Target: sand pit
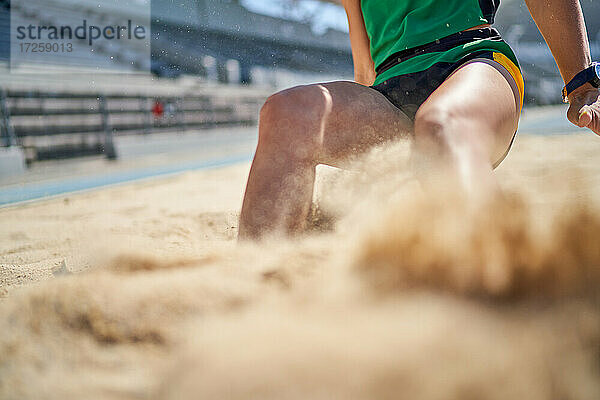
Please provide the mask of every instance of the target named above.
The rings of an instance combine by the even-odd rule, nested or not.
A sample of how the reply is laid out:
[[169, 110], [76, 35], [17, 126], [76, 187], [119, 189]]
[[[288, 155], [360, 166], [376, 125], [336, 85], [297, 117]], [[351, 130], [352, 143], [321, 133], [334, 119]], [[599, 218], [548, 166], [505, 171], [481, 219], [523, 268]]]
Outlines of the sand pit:
[[237, 218], [249, 165], [189, 173], [166, 179], [111, 188], [0, 210], [0, 398], [5, 399], [423, 399], [600, 399], [600, 178], [596, 171], [600, 153], [600, 140], [591, 134], [570, 136], [520, 136], [511, 154], [497, 171], [507, 196], [485, 207], [474, 208], [448, 198], [424, 199], [406, 167], [408, 150], [404, 143], [375, 150], [350, 173], [320, 169], [317, 197], [322, 214], [335, 217], [335, 223], [318, 221], [313, 234], [291, 240], [272, 239], [260, 244], [236, 244]]

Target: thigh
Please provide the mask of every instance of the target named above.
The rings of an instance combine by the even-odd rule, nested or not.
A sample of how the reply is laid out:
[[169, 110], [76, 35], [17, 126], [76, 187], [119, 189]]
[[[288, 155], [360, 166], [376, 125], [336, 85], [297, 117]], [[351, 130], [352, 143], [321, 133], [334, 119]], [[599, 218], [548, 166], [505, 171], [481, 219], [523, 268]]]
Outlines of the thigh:
[[417, 119], [434, 117], [443, 123], [453, 125], [446, 130], [454, 137], [445, 139], [468, 145], [472, 143], [485, 149], [491, 164], [495, 165], [504, 158], [511, 144], [518, 125], [520, 106], [517, 102], [513, 88], [504, 75], [494, 67], [484, 62], [472, 62], [460, 68], [455, 72], [422, 104], [417, 113]]
[[372, 88], [348, 81], [339, 81], [317, 85], [330, 102], [329, 112], [325, 115], [322, 142], [322, 150], [318, 158], [319, 163], [334, 165], [338, 164], [348, 157], [380, 143], [409, 136], [412, 129], [413, 123], [405, 114], [389, 102], [386, 97]]

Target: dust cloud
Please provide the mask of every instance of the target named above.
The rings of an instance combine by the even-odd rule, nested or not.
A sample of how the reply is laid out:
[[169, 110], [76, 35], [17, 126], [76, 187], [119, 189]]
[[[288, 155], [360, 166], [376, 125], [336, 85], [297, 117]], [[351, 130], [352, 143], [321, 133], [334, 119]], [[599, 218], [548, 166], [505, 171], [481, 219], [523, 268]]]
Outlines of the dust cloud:
[[[594, 163], [600, 153], [599, 145], [587, 136], [519, 139], [513, 152], [497, 172], [505, 194], [477, 207], [462, 197], [443, 192], [426, 196], [407, 169], [409, 151], [405, 142], [378, 148], [342, 171], [320, 168], [316, 198], [319, 216], [313, 218], [314, 232], [301, 238], [237, 244], [224, 224], [232, 222], [214, 209], [210, 217], [193, 219], [205, 236], [200, 239], [189, 238], [185, 251], [155, 251], [172, 221], [166, 215], [160, 229], [142, 225], [128, 235], [152, 235], [151, 241], [136, 240], [136, 249], [116, 252], [80, 272], [44, 279], [11, 290], [0, 304], [0, 399], [140, 399], [376, 399], [409, 398], [415, 400], [456, 399], [596, 399], [600, 397], [600, 204], [599, 184]], [[190, 175], [170, 183], [172, 189], [188, 187], [203, 175]], [[234, 205], [241, 193], [220, 191]], [[217, 185], [232, 185], [235, 180], [214, 179]], [[86, 203], [102, 200], [99, 195], [87, 195]], [[43, 211], [34, 207], [27, 211], [34, 217]], [[235, 172], [243, 182], [247, 168]], [[5, 210], [5, 218], [20, 210]], [[48, 259], [56, 251], [48, 246]]]

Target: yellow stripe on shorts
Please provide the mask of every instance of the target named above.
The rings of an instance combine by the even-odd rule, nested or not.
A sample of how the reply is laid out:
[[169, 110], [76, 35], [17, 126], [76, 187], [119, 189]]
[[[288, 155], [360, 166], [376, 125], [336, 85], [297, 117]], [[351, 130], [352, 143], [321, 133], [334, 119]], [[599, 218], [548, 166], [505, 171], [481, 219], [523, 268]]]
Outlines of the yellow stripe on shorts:
[[519, 91], [520, 95], [521, 104], [521, 110], [523, 106], [524, 96], [524, 80], [520, 70], [514, 63], [513, 61], [503, 54], [498, 52], [493, 52], [493, 59], [504, 67], [511, 75], [514, 79]]

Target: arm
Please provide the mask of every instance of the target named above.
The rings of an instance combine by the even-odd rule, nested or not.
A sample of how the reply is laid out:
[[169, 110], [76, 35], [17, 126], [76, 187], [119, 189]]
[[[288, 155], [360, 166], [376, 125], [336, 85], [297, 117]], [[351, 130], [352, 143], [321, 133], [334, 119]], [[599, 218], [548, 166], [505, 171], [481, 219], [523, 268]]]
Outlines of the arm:
[[[591, 59], [588, 38], [584, 19], [579, 0], [526, 0], [527, 5], [534, 20], [552, 52], [560, 71], [563, 80], [567, 83], [579, 72], [591, 65]], [[572, 93], [569, 97], [570, 105], [567, 117], [573, 123], [581, 127], [588, 127], [600, 136], [600, 113], [599, 90], [587, 84]]]
[[374, 82], [375, 78], [375, 70], [373, 61], [370, 52], [370, 42], [366, 30], [360, 4], [360, 0], [343, 0], [342, 2], [347, 14], [349, 26], [350, 38], [354, 67], [355, 82], [368, 86]]

